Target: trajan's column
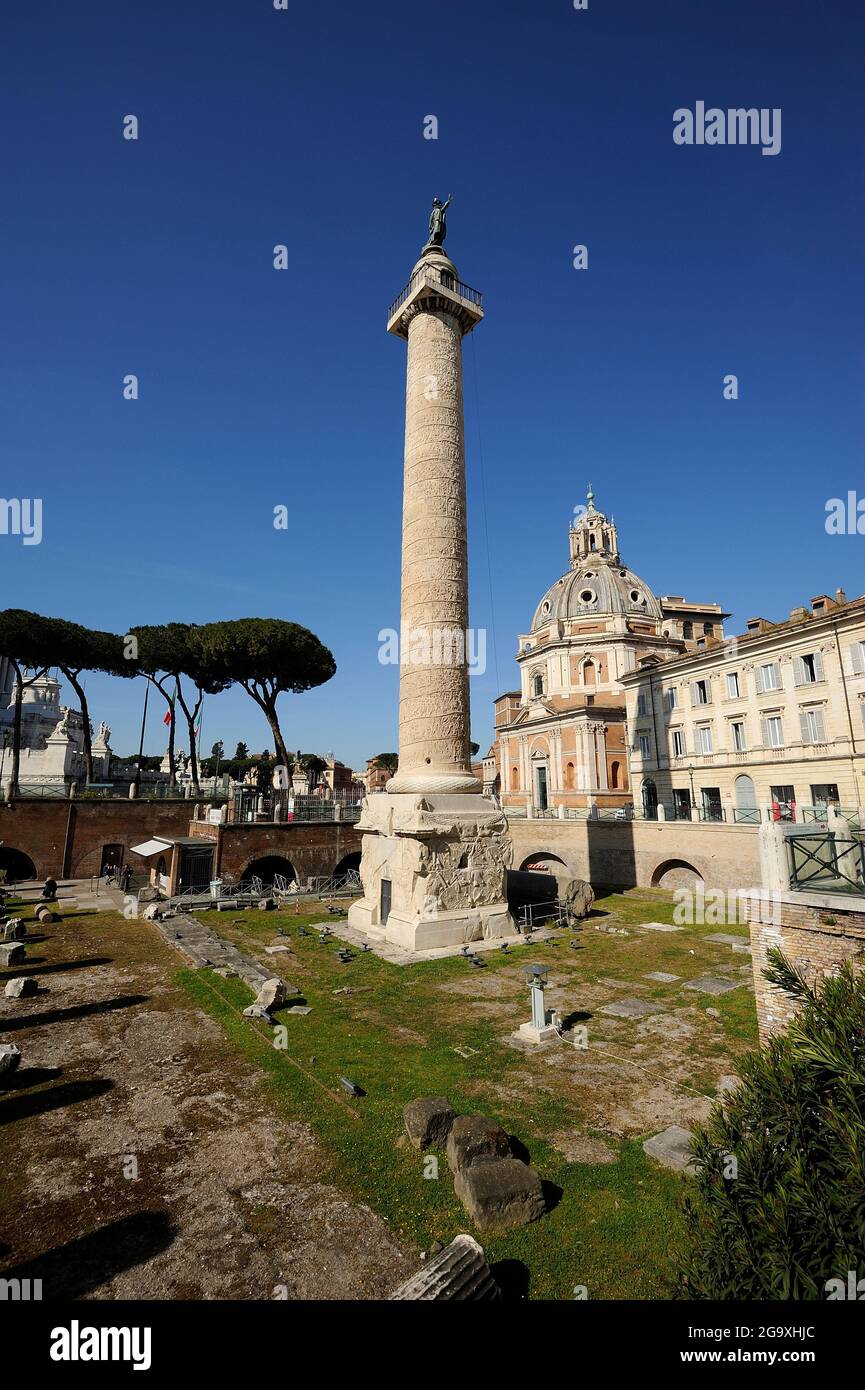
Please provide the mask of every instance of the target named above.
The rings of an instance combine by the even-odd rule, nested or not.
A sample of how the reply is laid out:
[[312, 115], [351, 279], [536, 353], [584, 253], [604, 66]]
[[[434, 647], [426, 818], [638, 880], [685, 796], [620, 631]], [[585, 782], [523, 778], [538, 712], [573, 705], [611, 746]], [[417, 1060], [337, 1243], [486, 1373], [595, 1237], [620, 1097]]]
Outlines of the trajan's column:
[[464, 285], [444, 249], [447, 205], [435, 200], [430, 220], [430, 235], [406, 287], [391, 309], [387, 329], [408, 343], [403, 505], [400, 662], [399, 765], [385, 792], [368, 796], [359, 827], [364, 832], [361, 871], [364, 897], [349, 910], [350, 925], [413, 949], [426, 949], [516, 934], [506, 903], [506, 872], [512, 855], [504, 818], [495, 805], [483, 797], [470, 767], [468, 590], [462, 362], [462, 338], [483, 319], [480, 294]]

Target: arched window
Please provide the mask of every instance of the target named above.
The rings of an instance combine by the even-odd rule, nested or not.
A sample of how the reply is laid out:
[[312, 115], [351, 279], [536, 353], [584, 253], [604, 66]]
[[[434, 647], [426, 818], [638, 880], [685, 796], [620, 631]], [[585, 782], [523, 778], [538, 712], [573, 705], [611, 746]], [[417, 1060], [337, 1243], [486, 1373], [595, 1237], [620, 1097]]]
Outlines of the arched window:
[[517, 766], [513, 766], [511, 770], [511, 791], [519, 791], [519, 771]]
[[541, 697], [544, 693], [544, 678], [542, 672], [536, 672], [532, 679], [532, 694], [536, 697]]
[[593, 661], [590, 659], [585, 661], [583, 668], [583, 684], [595, 686], [596, 682], [596, 669]]
[[573, 791], [575, 778], [575, 768], [574, 763], [569, 761], [565, 766], [564, 775], [564, 781], [565, 789]]
[[610, 766], [610, 785], [611, 789], [618, 789], [620, 784], [620, 765], [619, 761], [613, 761]]
[[687, 640], [693, 639], [693, 623], [689, 621], [685, 621], [683, 624], [683, 637]]

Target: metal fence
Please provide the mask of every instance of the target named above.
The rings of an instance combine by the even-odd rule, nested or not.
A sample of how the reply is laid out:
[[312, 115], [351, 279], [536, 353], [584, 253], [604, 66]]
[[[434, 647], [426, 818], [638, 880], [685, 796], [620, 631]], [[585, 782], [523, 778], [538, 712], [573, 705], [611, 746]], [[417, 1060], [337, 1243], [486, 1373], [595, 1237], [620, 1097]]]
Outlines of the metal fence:
[[259, 792], [253, 788], [242, 788], [235, 792], [229, 803], [228, 821], [235, 824], [259, 821], [272, 822], [329, 822], [338, 821], [354, 823], [361, 817], [362, 800], [355, 797], [326, 798], [315, 796], [298, 796], [288, 791], [271, 791]]
[[528, 903], [520, 908], [518, 914], [518, 923], [521, 933], [527, 933], [543, 925], [565, 926], [571, 924], [571, 915], [566, 903], [557, 899], [542, 903]]
[[865, 893], [865, 851], [862, 832], [851, 830], [849, 834], [825, 830], [801, 832], [786, 835], [786, 842], [791, 887], [797, 890], [830, 893]]

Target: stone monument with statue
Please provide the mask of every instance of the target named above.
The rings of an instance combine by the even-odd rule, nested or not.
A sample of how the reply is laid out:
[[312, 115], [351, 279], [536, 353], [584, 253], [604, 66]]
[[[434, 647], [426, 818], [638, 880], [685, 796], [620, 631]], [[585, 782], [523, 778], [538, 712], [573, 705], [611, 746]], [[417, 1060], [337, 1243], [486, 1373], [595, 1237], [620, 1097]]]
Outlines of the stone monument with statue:
[[471, 772], [468, 663], [468, 588], [462, 364], [462, 339], [483, 320], [481, 294], [463, 284], [444, 247], [448, 201], [433, 203], [428, 240], [404, 290], [390, 308], [387, 330], [408, 343], [403, 499], [398, 770], [383, 793], [367, 796], [361, 818], [363, 899], [350, 908], [350, 925], [415, 951], [517, 934], [506, 899], [506, 880], [512, 849], [501, 810], [482, 795], [482, 786]]

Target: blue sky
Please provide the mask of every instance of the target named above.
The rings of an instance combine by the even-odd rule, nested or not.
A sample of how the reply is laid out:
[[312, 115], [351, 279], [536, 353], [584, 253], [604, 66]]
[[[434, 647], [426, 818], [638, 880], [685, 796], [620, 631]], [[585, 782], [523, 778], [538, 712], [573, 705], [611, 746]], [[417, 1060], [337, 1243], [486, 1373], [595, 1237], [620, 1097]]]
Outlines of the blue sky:
[[[278, 615], [310, 626], [334, 651], [339, 671], [327, 687], [281, 704], [287, 744], [334, 753], [353, 765], [396, 744], [397, 671], [378, 664], [378, 630], [397, 625], [405, 347], [385, 333], [385, 314], [423, 244], [431, 196], [453, 194], [447, 246], [465, 280], [485, 292], [487, 319], [465, 344], [472, 624], [490, 629], [487, 674], [472, 679], [473, 737], [490, 742], [494, 694], [514, 686], [516, 633], [526, 630], [541, 594], [567, 567], [567, 525], [591, 478], [600, 507], [616, 513], [623, 557], [655, 590], [724, 603], [736, 631], [754, 614], [777, 618], [820, 591], [863, 592], [862, 537], [825, 534], [826, 499], [865, 487], [863, 475], [863, 10], [858, 0], [594, 1], [581, 13], [567, 0], [409, 0], [272, 6], [271, 0], [20, 5], [5, 19], [0, 89], [4, 330], [0, 342], [2, 494], [43, 498], [42, 545], [0, 535], [1, 601], [123, 632], [133, 623]], [[674, 146], [672, 111], [696, 104], [782, 108], [782, 153], [765, 158], [756, 147]], [[241, 691], [208, 705], [202, 742], [270, 744], [264, 719]], [[137, 746], [141, 690], [91, 675], [92, 714], [111, 723], [119, 753]], [[162, 723], [150, 720], [147, 751], [162, 751]], [[140, 399], [122, 400], [125, 374], [139, 375]], [[739, 375], [740, 400], [723, 400], [725, 374]], [[274, 244], [289, 246], [289, 270], [272, 269]], [[589, 270], [572, 269], [574, 244], [589, 246]], [[139, 140], [122, 139], [124, 115], [139, 117]], [[289, 507], [289, 530], [272, 529], [276, 505]], [[439, 117], [438, 141], [422, 138], [426, 115]]]

